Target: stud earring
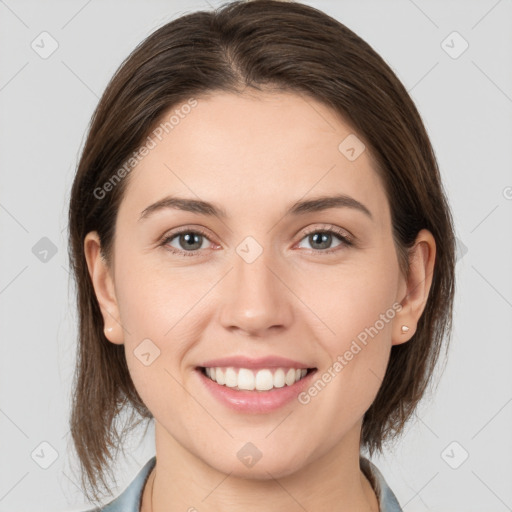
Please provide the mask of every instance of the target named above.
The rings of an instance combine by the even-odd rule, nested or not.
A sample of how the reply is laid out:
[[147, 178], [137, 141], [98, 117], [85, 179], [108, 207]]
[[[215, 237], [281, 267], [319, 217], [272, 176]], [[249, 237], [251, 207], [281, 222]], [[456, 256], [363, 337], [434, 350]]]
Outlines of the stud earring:
[[107, 332], [112, 332], [113, 331], [113, 327], [109, 327], [105, 329]]
[[405, 334], [409, 331], [409, 327], [406, 325], [402, 325], [401, 327], [401, 331], [404, 335]]

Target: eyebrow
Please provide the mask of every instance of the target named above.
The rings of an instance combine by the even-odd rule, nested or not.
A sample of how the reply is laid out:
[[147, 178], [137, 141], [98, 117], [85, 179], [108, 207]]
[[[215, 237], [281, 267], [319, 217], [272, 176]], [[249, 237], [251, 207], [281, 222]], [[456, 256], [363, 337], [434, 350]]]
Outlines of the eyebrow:
[[[172, 209], [186, 211], [223, 219], [227, 218], [228, 216], [224, 208], [209, 202], [193, 199], [182, 198], [174, 196], [167, 196], [144, 209], [141, 213], [139, 221], [147, 218], [157, 211], [165, 209]], [[363, 213], [371, 219], [373, 219], [371, 212], [365, 205], [348, 195], [340, 194], [332, 196], [322, 196], [308, 200], [295, 202], [286, 212], [286, 216], [293, 215], [303, 215], [308, 213], [317, 212], [333, 208], [351, 208], [359, 211]]]

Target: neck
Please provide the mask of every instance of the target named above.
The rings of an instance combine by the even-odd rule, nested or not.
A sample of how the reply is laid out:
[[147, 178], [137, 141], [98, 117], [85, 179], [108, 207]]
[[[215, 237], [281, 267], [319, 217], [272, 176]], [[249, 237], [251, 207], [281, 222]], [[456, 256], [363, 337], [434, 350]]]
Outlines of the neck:
[[362, 472], [359, 465], [359, 446], [360, 424], [334, 448], [291, 474], [277, 475], [265, 470], [258, 478], [239, 476], [235, 471], [227, 472], [219, 471], [186, 449], [173, 438], [156, 421], [155, 432], [157, 462], [146, 484], [143, 494], [141, 512], [238, 512], [242, 506], [246, 512], [266, 511], [275, 512], [284, 510], [302, 512], [306, 510], [328, 510], [338, 512], [347, 512], [355, 510], [362, 512], [379, 512], [378, 500], [370, 483]]

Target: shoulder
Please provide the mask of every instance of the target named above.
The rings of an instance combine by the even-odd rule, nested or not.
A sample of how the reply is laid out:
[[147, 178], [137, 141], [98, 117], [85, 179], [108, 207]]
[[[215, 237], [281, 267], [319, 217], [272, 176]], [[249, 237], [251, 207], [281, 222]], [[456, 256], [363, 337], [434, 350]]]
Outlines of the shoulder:
[[380, 507], [380, 512], [403, 512], [401, 507], [396, 497], [388, 485], [379, 469], [368, 459], [361, 456], [360, 459], [360, 467], [371, 483], [375, 491]]
[[142, 467], [137, 475], [123, 492], [116, 499], [101, 507], [83, 511], [86, 512], [140, 512], [140, 503], [143, 489], [151, 471], [156, 463], [156, 456], [154, 456]]

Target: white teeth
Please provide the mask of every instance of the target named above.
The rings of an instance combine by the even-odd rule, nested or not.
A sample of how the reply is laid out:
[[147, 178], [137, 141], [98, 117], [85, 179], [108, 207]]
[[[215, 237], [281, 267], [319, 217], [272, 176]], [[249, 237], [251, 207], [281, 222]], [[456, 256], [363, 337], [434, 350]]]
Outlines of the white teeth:
[[240, 369], [238, 375], [238, 388], [242, 390], [255, 390], [255, 377], [252, 371], [245, 369]]
[[259, 370], [256, 375], [256, 381], [255, 388], [258, 390], [269, 390], [273, 388], [273, 377], [271, 371], [266, 369], [262, 370]]
[[227, 368], [225, 374], [225, 385], [228, 387], [236, 387], [238, 384], [238, 378], [237, 374], [233, 368]]
[[285, 381], [287, 385], [292, 385], [296, 380], [295, 376], [296, 376], [295, 370], [293, 369], [289, 369], [285, 377]]
[[275, 371], [273, 378], [274, 387], [279, 388], [284, 387], [285, 383], [285, 374], [283, 369], [280, 368]]
[[218, 384], [223, 385], [225, 384], [225, 375], [224, 371], [220, 368], [215, 368], [215, 374], [214, 379]]
[[285, 385], [290, 386], [307, 375], [307, 368], [297, 369], [291, 368], [287, 370], [282, 368], [277, 368], [273, 373], [271, 369], [252, 370], [244, 368], [236, 369], [232, 367], [224, 368], [216, 367], [218, 368], [205, 368], [205, 374], [212, 380], [221, 385], [240, 390], [249, 390], [266, 391], [275, 388], [283, 388]]

